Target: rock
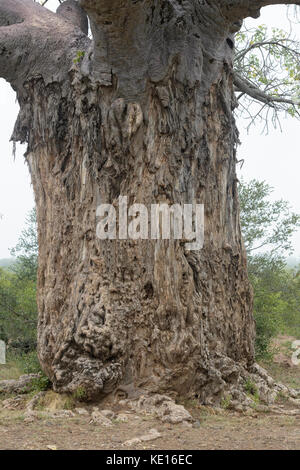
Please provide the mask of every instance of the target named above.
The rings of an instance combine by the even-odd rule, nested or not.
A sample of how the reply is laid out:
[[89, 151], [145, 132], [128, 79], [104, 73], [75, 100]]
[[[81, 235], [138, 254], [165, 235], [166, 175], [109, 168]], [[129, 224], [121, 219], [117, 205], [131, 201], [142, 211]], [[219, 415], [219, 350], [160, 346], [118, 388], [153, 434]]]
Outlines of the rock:
[[263, 413], [269, 413], [270, 411], [270, 407], [265, 405], [260, 404], [256, 405], [255, 410], [255, 411]]
[[181, 405], [177, 405], [170, 397], [163, 395], [156, 394], [151, 396], [143, 396], [136, 400], [131, 400], [127, 402], [129, 406], [136, 411], [156, 416], [164, 422], [173, 424], [177, 424], [185, 422], [193, 422], [194, 420], [188, 411]]
[[291, 403], [300, 407], [300, 400], [299, 398], [295, 398], [291, 397], [289, 399], [290, 403]]
[[45, 396], [46, 392], [41, 391], [37, 394], [27, 403], [25, 417], [24, 421], [28, 423], [33, 421], [41, 417], [46, 418], [50, 418], [54, 419], [61, 418], [70, 418], [75, 416], [75, 413], [70, 410], [41, 411], [37, 412], [34, 408], [38, 403], [41, 398]]
[[34, 410], [35, 406], [36, 406], [40, 399], [44, 397], [46, 392], [41, 391], [41, 392], [38, 393], [27, 403], [26, 408], [26, 412], [28, 413]]
[[150, 429], [149, 433], [144, 435], [139, 438], [141, 441], [145, 441], [145, 442], [153, 440], [155, 440], [161, 437], [161, 433], [159, 433], [155, 428], [151, 428], [153, 429]]
[[87, 410], [83, 408], [75, 408], [75, 412], [80, 415], [89, 415], [89, 414], [88, 410]]
[[70, 410], [58, 410], [49, 414], [50, 417], [55, 418], [66, 418], [75, 417], [75, 413]]
[[276, 406], [272, 406], [272, 412], [275, 414], [290, 416], [300, 416], [300, 409], [281, 409], [281, 408]]
[[109, 419], [114, 419], [116, 415], [115, 414], [112, 410], [106, 409], [100, 411], [102, 415], [108, 418]]
[[15, 397], [9, 398], [3, 401], [2, 404], [3, 408], [11, 410], [14, 410], [22, 408], [24, 404], [24, 398], [21, 396], [17, 396]]
[[142, 441], [138, 438], [135, 438], [128, 440], [123, 443], [123, 446], [131, 446], [139, 443]]
[[289, 388], [288, 391], [289, 389], [289, 394], [291, 397], [292, 398], [297, 399], [299, 396], [299, 402], [300, 400], [300, 391], [298, 391], [294, 389]]
[[41, 376], [38, 374], [27, 374], [29, 375], [24, 375], [20, 376], [20, 378], [16, 380], [8, 380], [0, 381], [0, 393], [13, 393], [24, 394], [30, 392], [32, 388], [33, 381], [39, 378]]
[[236, 401], [231, 401], [229, 405], [229, 409], [233, 410], [239, 413], [243, 413], [245, 408], [242, 404]]
[[94, 410], [91, 416], [92, 418], [90, 422], [91, 424], [95, 424], [107, 427], [110, 427], [112, 424], [111, 420], [102, 414], [99, 410], [95, 409]]
[[125, 406], [128, 402], [128, 400], [124, 399], [120, 400], [119, 399], [119, 403], [121, 406]]
[[121, 414], [118, 414], [116, 418], [118, 420], [116, 421], [123, 422], [128, 422], [129, 418], [127, 414], [123, 413], [119, 413]]
[[31, 423], [35, 421], [36, 417], [35, 415], [28, 415], [30, 416], [26, 416], [24, 419], [24, 422], [27, 423]]
[[162, 436], [155, 428], [151, 428], [148, 433], [139, 437], [134, 438], [126, 441], [122, 444], [125, 446], [131, 446], [137, 444], [141, 442], [146, 442], [158, 439], [159, 438]]

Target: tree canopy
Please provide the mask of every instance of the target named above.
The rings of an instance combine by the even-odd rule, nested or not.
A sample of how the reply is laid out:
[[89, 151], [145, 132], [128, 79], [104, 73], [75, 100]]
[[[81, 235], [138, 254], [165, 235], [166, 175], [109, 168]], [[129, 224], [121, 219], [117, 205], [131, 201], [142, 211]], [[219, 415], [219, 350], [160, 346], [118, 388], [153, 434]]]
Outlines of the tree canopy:
[[300, 278], [298, 270], [288, 269], [286, 265], [286, 256], [292, 252], [291, 238], [300, 225], [300, 215], [293, 213], [287, 201], [281, 200], [271, 201], [272, 187], [263, 181], [251, 180], [247, 182], [242, 181], [239, 187], [241, 210], [241, 221], [242, 231], [247, 252], [248, 272], [254, 293], [254, 314], [256, 322], [256, 354], [258, 358], [267, 358], [271, 356], [271, 340], [280, 330], [298, 336], [300, 331]]

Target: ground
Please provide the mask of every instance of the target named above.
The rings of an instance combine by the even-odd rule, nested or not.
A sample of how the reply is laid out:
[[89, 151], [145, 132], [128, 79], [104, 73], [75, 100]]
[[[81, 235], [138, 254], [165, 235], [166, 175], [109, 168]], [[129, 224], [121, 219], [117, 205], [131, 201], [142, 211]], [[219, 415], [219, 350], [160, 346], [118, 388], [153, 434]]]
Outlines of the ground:
[[[42, 419], [28, 424], [23, 421], [20, 413], [1, 413], [0, 433], [1, 437], [0, 448], [5, 449], [19, 450], [44, 449], [101, 449], [117, 450], [124, 449], [165, 449], [169, 450], [186, 449], [265, 449], [300, 450], [300, 415], [295, 417], [258, 414], [251, 417], [225, 412], [219, 415], [211, 415], [195, 410], [192, 415], [199, 418], [200, 422], [196, 428], [186, 428], [185, 426], [164, 424], [154, 419], [129, 417], [128, 423], [117, 423], [110, 428], [104, 428], [93, 424], [89, 424], [90, 418], [85, 416], [78, 416], [66, 419]], [[154, 441], [142, 443], [132, 446], [124, 446], [123, 442], [132, 437], [143, 435], [152, 428], [156, 428], [163, 436]]]
[[[74, 403], [67, 399], [58, 397], [52, 392], [48, 392], [36, 408], [36, 415], [34, 419], [29, 419], [24, 410], [25, 405], [33, 396], [9, 397], [13, 400], [7, 402], [8, 397], [2, 397], [0, 403], [0, 449], [107, 449], [111, 450], [142, 449], [158, 450], [213, 449], [276, 449], [289, 450], [300, 449], [300, 412], [288, 415], [295, 407], [283, 397], [279, 397], [276, 403], [278, 410], [268, 411], [258, 404], [257, 408], [240, 413], [231, 411], [225, 403], [223, 408], [214, 409], [201, 406], [195, 401], [181, 402], [196, 420], [192, 426], [164, 423], [153, 417], [134, 412], [124, 404], [116, 403], [109, 407], [115, 414], [108, 427], [96, 422], [92, 415], [95, 404], [87, 406], [81, 403]], [[280, 336], [276, 341], [276, 345], [279, 349], [272, 363], [263, 364], [272, 374], [275, 379], [295, 388], [300, 388], [300, 366], [291, 365], [289, 361], [292, 337]], [[156, 439], [126, 444], [127, 441], [137, 437], [148, 436], [151, 429], [157, 429]], [[8, 370], [2, 367], [2, 378], [7, 378]], [[66, 416], [59, 417], [63, 407]], [[89, 414], [80, 414], [83, 408], [87, 410]], [[99, 409], [104, 407], [98, 404]]]

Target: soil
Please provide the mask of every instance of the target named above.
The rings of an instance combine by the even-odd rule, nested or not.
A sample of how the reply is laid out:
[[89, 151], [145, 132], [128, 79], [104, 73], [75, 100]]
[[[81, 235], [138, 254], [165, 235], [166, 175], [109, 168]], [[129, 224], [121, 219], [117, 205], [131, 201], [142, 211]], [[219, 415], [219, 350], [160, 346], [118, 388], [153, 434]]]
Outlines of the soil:
[[[5, 416], [1, 413], [0, 435], [1, 435], [0, 449], [20, 450], [55, 449], [84, 449], [96, 450], [145, 449], [175, 450], [194, 449], [263, 449], [300, 450], [300, 411], [298, 416], [293, 416], [257, 414], [250, 416], [239, 415], [225, 411], [219, 415], [207, 414], [199, 410], [191, 409], [192, 414], [200, 421], [195, 423], [197, 427], [188, 428], [182, 425], [171, 425], [162, 423], [155, 419], [131, 414], [127, 423], [116, 423], [106, 428], [90, 423], [90, 416], [77, 416], [72, 418], [54, 419], [40, 419], [31, 423], [25, 423], [19, 412], [10, 412]], [[153, 442], [143, 442], [130, 446], [122, 445], [129, 439], [141, 436], [153, 428], [157, 429], [162, 436]]]
[[[192, 425], [163, 423], [152, 416], [147, 416], [134, 412], [124, 405], [116, 404], [109, 407], [117, 415], [121, 413], [126, 422], [114, 418], [108, 427], [92, 422], [91, 414], [95, 405], [87, 406], [81, 403], [75, 406], [87, 409], [88, 414], [81, 415], [74, 408], [72, 417], [55, 418], [52, 413], [67, 406], [62, 397], [49, 391], [45, 399], [36, 409], [38, 416], [31, 422], [26, 421], [25, 404], [33, 396], [25, 396], [15, 401], [17, 409], [8, 409], [3, 406], [4, 397], [0, 398], [0, 449], [19, 450], [59, 450], [63, 449], [118, 450], [136, 449], [163, 450], [224, 449], [256, 450], [261, 449], [300, 450], [300, 406], [296, 415], [287, 415], [295, 406], [282, 397], [276, 403], [285, 414], [276, 414], [271, 410], [264, 412], [254, 409], [239, 413], [226, 409], [205, 407], [194, 401], [185, 401], [181, 402], [197, 421]], [[264, 365], [276, 380], [300, 390], [300, 366], [292, 366], [285, 360]], [[126, 441], [145, 435], [154, 427], [160, 434], [160, 438], [126, 446]], [[291, 349], [288, 345], [295, 339], [291, 337], [279, 337], [275, 344], [280, 347], [280, 353], [288, 359]], [[45, 410], [49, 413], [46, 417]], [[99, 404], [99, 408], [104, 408]]]

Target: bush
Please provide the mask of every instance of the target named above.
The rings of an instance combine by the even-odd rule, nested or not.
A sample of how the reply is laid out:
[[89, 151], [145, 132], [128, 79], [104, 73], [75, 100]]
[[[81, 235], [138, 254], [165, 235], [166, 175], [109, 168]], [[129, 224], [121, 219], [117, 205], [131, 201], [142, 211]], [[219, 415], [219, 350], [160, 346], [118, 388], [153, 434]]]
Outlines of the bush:
[[279, 330], [279, 324], [278, 319], [272, 315], [267, 315], [264, 313], [255, 313], [256, 329], [255, 348], [256, 360], [271, 360], [273, 356], [273, 350], [271, 344], [273, 338], [278, 334]]
[[8, 362], [14, 364], [16, 368], [20, 371], [21, 375], [26, 374], [38, 374], [41, 376], [32, 381], [32, 387], [31, 391], [42, 391], [46, 390], [50, 388], [51, 382], [42, 370], [38, 358], [37, 353], [34, 351], [26, 354], [17, 352], [8, 352]]

